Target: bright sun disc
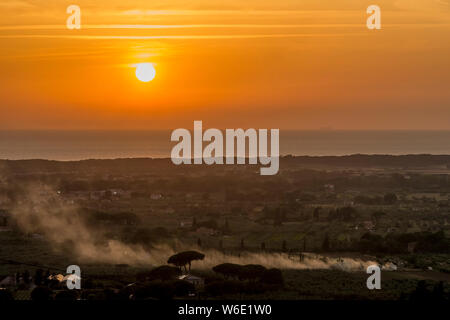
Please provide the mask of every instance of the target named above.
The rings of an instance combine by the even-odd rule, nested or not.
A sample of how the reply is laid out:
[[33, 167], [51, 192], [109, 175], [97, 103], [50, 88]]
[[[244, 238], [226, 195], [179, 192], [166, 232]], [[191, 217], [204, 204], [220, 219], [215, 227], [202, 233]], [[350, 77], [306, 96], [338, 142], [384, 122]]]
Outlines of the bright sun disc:
[[141, 63], [137, 65], [136, 70], [136, 75], [137, 79], [143, 82], [148, 82], [152, 81], [155, 77], [156, 73], [155, 69], [152, 63]]

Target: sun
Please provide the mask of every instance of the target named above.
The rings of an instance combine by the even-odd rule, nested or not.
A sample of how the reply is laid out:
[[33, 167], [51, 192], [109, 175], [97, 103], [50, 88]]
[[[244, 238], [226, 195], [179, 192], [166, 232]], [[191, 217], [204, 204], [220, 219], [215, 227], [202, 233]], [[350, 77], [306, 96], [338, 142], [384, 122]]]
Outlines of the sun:
[[136, 78], [141, 81], [144, 82], [148, 82], [152, 81], [155, 77], [156, 76], [156, 72], [154, 67], [152, 63], [140, 63], [136, 65]]

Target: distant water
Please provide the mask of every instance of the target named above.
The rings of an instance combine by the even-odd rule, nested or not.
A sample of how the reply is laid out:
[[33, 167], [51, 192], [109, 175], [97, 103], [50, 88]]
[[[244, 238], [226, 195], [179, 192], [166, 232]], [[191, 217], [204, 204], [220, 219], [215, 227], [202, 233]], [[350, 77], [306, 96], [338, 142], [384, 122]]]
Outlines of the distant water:
[[[171, 149], [175, 143], [170, 141], [170, 131], [0, 131], [0, 159], [36, 159], [69, 160], [119, 158], [144, 157], [169, 157]], [[450, 131], [306, 131], [286, 131], [280, 130], [280, 151], [282, 155], [330, 155], [369, 154], [450, 154]]]

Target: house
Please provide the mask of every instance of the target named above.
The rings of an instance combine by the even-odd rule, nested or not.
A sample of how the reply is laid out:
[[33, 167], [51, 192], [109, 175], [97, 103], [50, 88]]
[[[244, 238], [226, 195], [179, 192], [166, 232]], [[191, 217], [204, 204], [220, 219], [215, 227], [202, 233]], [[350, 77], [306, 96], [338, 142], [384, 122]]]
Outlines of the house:
[[4, 278], [0, 281], [0, 288], [16, 287], [16, 277], [14, 276], [8, 276]]
[[256, 213], [261, 213], [263, 212], [265, 207], [263, 206], [257, 206], [253, 207], [252, 211]]
[[90, 200], [99, 200], [103, 198], [104, 198], [105, 194], [105, 191], [92, 191], [90, 194]]
[[386, 232], [389, 233], [397, 232], [398, 230], [398, 229], [394, 227], [391, 227], [387, 228]]
[[163, 197], [163, 195], [161, 194], [151, 194], [150, 197], [151, 200], [161, 200]]
[[396, 271], [398, 269], [397, 265], [393, 264], [395, 263], [390, 262], [386, 262], [383, 266], [382, 264], [382, 270], [389, 271]]
[[160, 212], [166, 214], [173, 214], [175, 213], [175, 209], [171, 207], [167, 206], [162, 208], [161, 208]]
[[126, 191], [121, 189], [110, 189], [109, 191], [112, 197], [117, 198], [125, 198], [130, 199], [131, 197], [131, 193], [130, 191]]
[[191, 228], [192, 226], [192, 222], [190, 221], [180, 221], [180, 227], [183, 228]]
[[264, 217], [264, 206], [255, 206], [247, 213], [247, 217], [252, 220], [256, 220], [261, 218]]
[[200, 277], [189, 274], [188, 274], [178, 277], [179, 281], [180, 280], [186, 281], [194, 285], [196, 289], [205, 287], [204, 286], [204, 279]]
[[368, 220], [369, 221], [364, 221], [363, 220], [362, 225], [366, 230], [370, 231], [373, 231], [375, 229], [375, 225], [372, 221]]

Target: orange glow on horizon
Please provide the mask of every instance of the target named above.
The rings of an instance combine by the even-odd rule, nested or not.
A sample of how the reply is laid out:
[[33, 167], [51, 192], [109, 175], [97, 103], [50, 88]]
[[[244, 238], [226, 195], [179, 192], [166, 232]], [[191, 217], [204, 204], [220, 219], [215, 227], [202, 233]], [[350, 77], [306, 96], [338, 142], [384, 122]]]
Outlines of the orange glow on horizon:
[[344, 5], [332, 0], [321, 1], [251, 0], [245, 3], [231, 0], [228, 7], [209, 1], [197, 0], [183, 6], [157, 1], [151, 4], [143, 0], [130, 0], [128, 6], [135, 9], [126, 10], [114, 1], [77, 1], [83, 13], [81, 30], [68, 30], [63, 27], [67, 16], [64, 6], [53, 4], [34, 6], [35, 0], [28, 1], [29, 6], [13, 0], [3, 0], [0, 6], [0, 67], [2, 71], [0, 78], [0, 129], [166, 129], [189, 125], [194, 120], [202, 120], [212, 127], [276, 127], [288, 129], [314, 129], [328, 127], [339, 129], [450, 129], [449, 56], [450, 17], [449, 5], [441, 1], [378, 1], [382, 10], [382, 30], [367, 30], [365, 7], [373, 3], [363, 0], [350, 0]]

